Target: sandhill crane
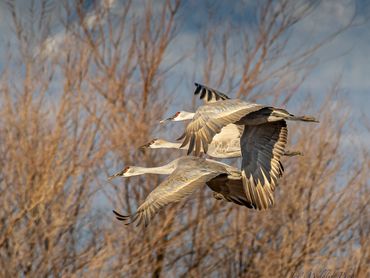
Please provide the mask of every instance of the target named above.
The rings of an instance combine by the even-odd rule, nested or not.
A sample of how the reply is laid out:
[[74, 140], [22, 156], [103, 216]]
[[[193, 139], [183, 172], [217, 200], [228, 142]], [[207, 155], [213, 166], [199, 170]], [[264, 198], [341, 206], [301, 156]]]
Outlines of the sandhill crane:
[[[147, 173], [164, 174], [171, 175], [155, 188], [147, 197], [134, 214], [125, 216], [113, 210], [118, 220], [125, 221], [129, 224], [137, 221], [138, 226], [143, 220], [146, 227], [152, 218], [161, 208], [169, 204], [178, 202], [191, 194], [197, 189], [205, 184], [215, 192], [214, 196], [218, 199], [222, 199], [243, 206], [250, 208], [257, 208], [257, 205], [247, 198], [243, 188], [242, 176], [239, 170], [226, 164], [213, 160], [190, 156], [183, 156], [163, 166], [151, 168], [137, 167], [127, 167], [121, 171], [109, 177], [110, 179], [116, 177], [128, 177]], [[268, 201], [271, 206], [274, 201], [272, 194]]]
[[[217, 158], [232, 158], [241, 156], [240, 139], [244, 130], [244, 125], [238, 125], [231, 123], [222, 127], [220, 132], [215, 135], [208, 146], [207, 154], [212, 157]], [[194, 94], [200, 94], [200, 98], [203, 99], [206, 104], [218, 101], [219, 100], [225, 100], [230, 99], [228, 96], [214, 89], [197, 83], [195, 83], [196, 87]], [[171, 142], [161, 139], [154, 139], [148, 143], [140, 147], [143, 148], [165, 148], [184, 149], [188, 149], [189, 146], [178, 143]], [[160, 121], [160, 123], [167, 121], [181, 121], [190, 120], [195, 116], [195, 112], [179, 111], [172, 116], [164, 120]], [[302, 155], [302, 153], [298, 151], [284, 151], [283, 156], [289, 156]]]
[[[212, 157], [217, 158], [228, 158], [239, 157], [241, 156], [240, 149], [240, 139], [243, 132], [243, 126], [232, 124], [230, 124], [223, 127], [220, 132], [213, 137], [208, 150], [207, 154]], [[159, 121], [162, 123], [165, 121], [178, 121], [191, 120], [195, 114], [190, 112], [183, 111], [179, 111], [173, 116], [165, 120]], [[180, 149], [181, 144], [178, 145], [177, 143], [165, 142], [162, 139], [161, 144], [164, 148], [171, 148]], [[153, 145], [152, 149], [160, 145]], [[147, 145], [143, 145], [144, 148]], [[151, 147], [148, 144], [147, 147]], [[181, 147], [184, 148], [185, 146]]]
[[181, 147], [188, 145], [188, 154], [192, 153], [194, 149], [197, 156], [202, 149], [207, 154], [208, 147], [215, 135], [219, 133], [224, 126], [231, 124], [244, 125], [244, 130], [240, 140], [242, 156], [242, 171], [243, 182], [248, 199], [252, 200], [256, 204], [258, 209], [264, 209], [268, 208], [272, 193], [277, 183], [283, 172], [283, 168], [280, 159], [284, 152], [287, 140], [287, 128], [285, 120], [313, 122], [317, 122], [312, 116], [295, 116], [282, 109], [247, 102], [237, 99], [227, 99], [222, 101], [208, 103], [198, 108], [193, 118], [186, 128], [184, 134], [178, 139], [184, 139], [182, 143]]
[[[220, 133], [215, 135], [212, 141], [209, 146], [207, 154], [212, 157], [217, 158], [232, 158], [241, 156], [240, 147], [240, 140], [242, 132], [239, 130], [239, 126], [232, 124], [224, 127]], [[181, 147], [181, 143], [168, 142], [162, 139], [157, 139], [150, 142], [140, 147], [141, 149], [148, 148], [164, 148], [185, 149], [186, 146]]]
[[[207, 155], [214, 158], [236, 158], [241, 156], [240, 137], [236, 138], [231, 138], [230, 141], [224, 140], [223, 143], [225, 144], [219, 144], [217, 140], [215, 140], [216, 136], [219, 136], [221, 133], [215, 135], [208, 149]], [[139, 149], [144, 149], [148, 148], [153, 149], [178, 149], [187, 150], [189, 145], [182, 146], [181, 147], [182, 143], [176, 142], [171, 142], [164, 139], [156, 138], [149, 142], [139, 147]], [[303, 155], [303, 153], [299, 151], [284, 150], [283, 156], [290, 156], [288, 157]]]
[[[234, 124], [230, 124], [223, 127], [220, 133], [215, 135], [212, 141], [209, 146], [208, 155], [215, 158], [228, 158], [239, 157], [241, 156], [240, 149], [240, 138], [243, 132], [243, 126], [238, 126]], [[199, 96], [203, 100], [205, 104], [212, 103], [225, 100], [230, 99], [227, 95], [221, 92], [214, 89], [198, 83], [195, 83], [196, 88], [194, 94]], [[194, 117], [195, 113], [191, 112], [183, 111], [178, 111], [172, 116], [164, 120], [161, 120], [160, 123], [163, 123], [167, 121], [181, 121], [190, 120]], [[161, 143], [161, 147], [166, 148], [171, 148], [180, 149], [181, 144], [174, 143], [162, 140], [156, 142]], [[153, 148], [160, 147], [160, 144], [145, 144], [141, 148], [149, 147]], [[154, 143], [155, 141], [151, 142]]]

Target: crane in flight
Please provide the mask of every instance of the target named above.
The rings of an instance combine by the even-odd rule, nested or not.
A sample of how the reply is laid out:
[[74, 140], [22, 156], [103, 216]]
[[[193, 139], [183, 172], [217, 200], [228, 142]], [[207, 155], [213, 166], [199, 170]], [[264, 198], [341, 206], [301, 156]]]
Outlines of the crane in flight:
[[[134, 222], [138, 225], [143, 222], [146, 227], [155, 214], [162, 208], [171, 203], [178, 202], [192, 194], [192, 193], [206, 184], [214, 193], [215, 199], [222, 199], [243, 206], [250, 208], [258, 208], [258, 206], [248, 199], [244, 191], [241, 173], [237, 168], [228, 165], [214, 160], [191, 156], [184, 156], [174, 160], [167, 164], [159, 167], [147, 167], [129, 166], [108, 178], [111, 179], [118, 177], [128, 177], [140, 175], [148, 173], [155, 174], [168, 175], [170, 176], [157, 186], [146, 198], [144, 202], [140, 205], [135, 213], [131, 215], [123, 215], [114, 210], [114, 212], [118, 220], [125, 221], [127, 225]], [[273, 188], [267, 189], [271, 193], [266, 201], [269, 205], [273, 205], [274, 199], [272, 194]]]
[[257, 190], [258, 195], [254, 189], [263, 188], [274, 188], [283, 171], [283, 167], [281, 163], [281, 158], [284, 154], [287, 141], [288, 131], [286, 121], [318, 122], [313, 116], [296, 116], [283, 109], [244, 101], [239, 99], [223, 99], [225, 100], [207, 103], [199, 107], [179, 140], [184, 139], [180, 147], [188, 146], [188, 154], [194, 152], [197, 157], [202, 150], [206, 154], [214, 137], [221, 132], [222, 128], [230, 124], [243, 125], [244, 129], [240, 139], [240, 144], [242, 160], [241, 167], [242, 179], [247, 197], [257, 204], [258, 209], [268, 209], [267, 194], [269, 192], [262, 190]]

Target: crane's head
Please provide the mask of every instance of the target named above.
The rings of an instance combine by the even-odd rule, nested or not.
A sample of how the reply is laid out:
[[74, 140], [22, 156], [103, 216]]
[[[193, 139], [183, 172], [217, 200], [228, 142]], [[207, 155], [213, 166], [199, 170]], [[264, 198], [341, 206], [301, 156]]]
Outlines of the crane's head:
[[164, 120], [161, 120], [160, 123], [163, 123], [169, 121], [180, 121], [191, 120], [194, 116], [195, 113], [184, 111], [178, 111], [172, 116]]
[[158, 148], [162, 148], [167, 142], [167, 141], [160, 139], [156, 138], [154, 139], [153, 139], [149, 142], [139, 147], [140, 150], [143, 150], [147, 148], [155, 149]]
[[126, 167], [122, 170], [108, 177], [108, 180], [110, 180], [116, 177], [128, 177], [137, 175], [138, 174], [134, 171], [133, 167], [128, 166]]

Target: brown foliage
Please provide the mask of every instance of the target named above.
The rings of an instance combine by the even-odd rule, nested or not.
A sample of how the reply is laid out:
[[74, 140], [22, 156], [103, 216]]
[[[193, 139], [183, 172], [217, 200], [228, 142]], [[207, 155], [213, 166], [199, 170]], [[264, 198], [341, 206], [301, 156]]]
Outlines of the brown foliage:
[[[149, 151], [144, 154], [137, 151], [136, 147], [152, 138], [153, 132], [164, 129], [157, 125], [166, 112], [174, 95], [170, 89], [171, 69], [189, 54], [165, 62], [170, 44], [176, 41], [176, 31], [183, 6], [180, 2], [167, 0], [160, 4], [148, 2], [138, 13], [134, 2], [125, 0], [119, 17], [111, 16], [107, 6], [97, 11], [93, 19], [83, 11], [81, 1], [65, 1], [60, 8], [61, 22], [66, 22], [65, 16], [77, 11], [77, 24], [65, 23], [57, 52], [50, 53], [50, 38], [45, 40], [48, 3], [41, 0], [41, 17], [28, 24], [10, 0], [8, 7], [15, 27], [16, 47], [9, 51], [9, 60], [1, 75], [0, 160], [0, 275], [4, 277], [30, 277], [65, 276], [142, 277], [151, 276], [289, 277], [301, 271], [321, 270], [346, 271], [361, 277], [367, 276], [370, 257], [369, 154], [364, 151], [356, 156], [348, 154], [340, 145], [348, 116], [338, 117], [340, 107], [331, 104], [334, 93], [330, 92], [320, 106], [308, 100], [293, 112], [309, 111], [320, 119], [320, 125], [290, 124], [290, 144], [304, 153], [304, 157], [284, 159], [285, 174], [276, 193], [276, 206], [269, 211], [259, 212], [214, 200], [209, 189], [200, 190], [186, 201], [168, 207], [158, 214], [147, 229], [124, 225], [113, 218], [111, 208], [131, 213], [160, 181], [158, 176], [146, 176], [108, 182], [106, 177], [124, 165], [161, 165], [180, 154], [173, 151]], [[260, 19], [254, 33], [241, 32], [243, 47], [238, 54], [227, 52], [232, 39], [231, 28], [208, 26], [204, 29], [199, 51], [207, 56], [202, 62], [203, 74], [195, 79], [219, 86], [224, 85], [236, 91], [236, 96], [253, 100], [269, 98], [282, 105], [288, 104], [303, 79], [299, 77], [292, 83], [284, 77], [288, 71], [301, 71], [304, 76], [306, 62], [319, 45], [302, 50], [283, 64], [273, 65], [286, 46], [285, 34], [290, 27], [314, 9], [309, 7], [296, 13], [286, 7], [294, 1], [282, 0], [279, 5], [267, 0], [258, 7]], [[28, 48], [32, 45], [37, 45], [37, 53]], [[39, 26], [40, 32], [33, 33], [35, 25]], [[279, 83], [268, 83], [278, 77]], [[264, 91], [266, 84], [272, 87]]]

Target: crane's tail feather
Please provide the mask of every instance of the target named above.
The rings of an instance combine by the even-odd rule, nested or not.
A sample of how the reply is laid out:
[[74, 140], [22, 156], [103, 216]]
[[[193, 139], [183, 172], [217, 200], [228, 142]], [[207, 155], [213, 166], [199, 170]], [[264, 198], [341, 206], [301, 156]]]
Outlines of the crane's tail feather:
[[285, 150], [283, 154], [283, 156], [293, 157], [294, 156], [304, 156], [304, 155], [301, 151], [297, 151], [293, 150], [294, 151], [289, 150]]
[[298, 121], [311, 122], [319, 123], [319, 122], [315, 117], [311, 116], [305, 116], [307, 115], [299, 116], [295, 116], [293, 115], [289, 117], [288, 120]]
[[300, 116], [296, 116], [290, 113], [284, 109], [272, 108], [271, 116], [280, 117], [287, 120], [297, 121], [312, 122], [319, 123], [319, 122], [315, 117], [306, 115]]

